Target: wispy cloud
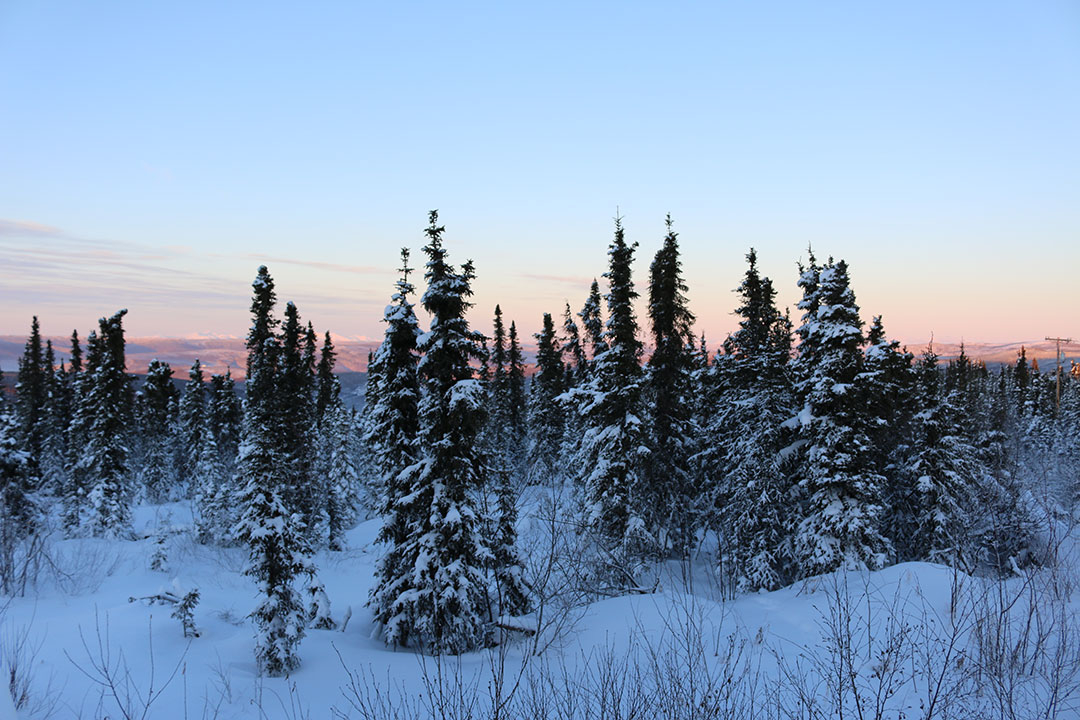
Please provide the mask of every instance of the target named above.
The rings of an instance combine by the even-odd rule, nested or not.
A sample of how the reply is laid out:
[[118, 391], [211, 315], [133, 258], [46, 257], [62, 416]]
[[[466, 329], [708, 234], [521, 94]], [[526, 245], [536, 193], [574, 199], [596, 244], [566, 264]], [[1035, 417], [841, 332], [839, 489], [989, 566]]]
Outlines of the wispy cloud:
[[593, 278], [580, 276], [566, 276], [546, 274], [524, 273], [517, 273], [518, 277], [532, 280], [569, 285], [577, 287], [587, 287], [591, 285]]
[[64, 233], [60, 229], [46, 225], [29, 221], [11, 220], [0, 218], [0, 237], [65, 237]]
[[331, 271], [358, 274], [384, 274], [389, 271], [383, 267], [348, 265], [318, 261], [270, 256], [254, 253], [245, 254], [213, 254], [217, 257], [242, 258], [256, 260], [265, 264], [280, 263]]

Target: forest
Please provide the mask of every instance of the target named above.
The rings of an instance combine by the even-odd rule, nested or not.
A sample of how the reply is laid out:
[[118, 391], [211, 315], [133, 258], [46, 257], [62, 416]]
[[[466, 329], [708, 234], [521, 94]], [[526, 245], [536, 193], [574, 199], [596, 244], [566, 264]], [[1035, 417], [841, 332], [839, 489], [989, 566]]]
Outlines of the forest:
[[[1070, 717], [1080, 709], [1080, 632], [1073, 603], [1075, 522], [1080, 481], [1080, 369], [1017, 359], [993, 368], [965, 354], [942, 360], [930, 346], [908, 349], [888, 336], [881, 316], [862, 317], [846, 261], [809, 253], [798, 269], [798, 307], [783, 311], [751, 248], [735, 293], [737, 328], [712, 349], [696, 330], [673, 220], [637, 285], [632, 271], [638, 247], [617, 218], [605, 268], [581, 304], [544, 312], [541, 331], [527, 342], [496, 305], [490, 327], [470, 301], [477, 270], [471, 260], [452, 265], [437, 211], [430, 212], [420, 257], [405, 248], [385, 313], [383, 342], [369, 358], [363, 403], [354, 409], [341, 395], [330, 331], [317, 332], [291, 301], [281, 307], [270, 271], [262, 265], [253, 282], [245, 378], [207, 373], [197, 360], [182, 378], [164, 361], [133, 369], [125, 363], [124, 309], [105, 317], [83, 338], [73, 331], [64, 364], [34, 318], [17, 372], [8, 372], [0, 410], [0, 615], [7, 628], [31, 628], [32, 604], [63, 596], [97, 610], [102, 583], [133, 601], [113, 614], [164, 604], [182, 626], [181, 661], [213, 632], [240, 626], [229, 663], [246, 651], [250, 670], [218, 670], [219, 694], [152, 704], [181, 681], [144, 687], [131, 646], [123, 664], [107, 649], [108, 625], [79, 626], [59, 656], [45, 640], [37, 667], [28, 662], [29, 636], [9, 629], [2, 657], [14, 706], [23, 716], [196, 717], [772, 717]], [[355, 662], [342, 655], [353, 634], [336, 635], [332, 707], [313, 711], [305, 703], [306, 639], [349, 630], [373, 642]], [[631, 644], [572, 657], [566, 647], [605, 603], [624, 621], [644, 611]], [[770, 598], [770, 614], [804, 617], [805, 653], [783, 652], [756, 608]], [[28, 674], [45, 661], [90, 681], [80, 704]], [[398, 684], [382, 676], [382, 652], [417, 659]], [[226, 586], [236, 624], [206, 609]], [[220, 689], [237, 672], [253, 679], [254, 695]], [[927, 591], [917, 609], [900, 590], [915, 583]], [[72, 564], [102, 575], [83, 587]], [[639, 604], [667, 597], [654, 619]], [[317, 640], [316, 658], [334, 657], [328, 641]], [[128, 587], [120, 577], [127, 566], [140, 567]], [[209, 566], [229, 575], [215, 590]], [[272, 704], [261, 691], [281, 677]], [[89, 561], [110, 552], [116, 563]]]

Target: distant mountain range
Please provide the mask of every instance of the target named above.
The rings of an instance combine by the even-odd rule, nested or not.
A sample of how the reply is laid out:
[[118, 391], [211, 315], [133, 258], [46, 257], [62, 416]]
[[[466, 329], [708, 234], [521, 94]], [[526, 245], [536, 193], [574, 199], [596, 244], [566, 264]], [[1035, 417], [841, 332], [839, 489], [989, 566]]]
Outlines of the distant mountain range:
[[[194, 360], [198, 358], [209, 373], [222, 373], [229, 368], [234, 378], [242, 379], [245, 373], [246, 351], [243, 338], [227, 337], [174, 338], [158, 337], [134, 337], [127, 340], [127, 366], [129, 371], [138, 374], [144, 373], [150, 361], [155, 358], [170, 363], [177, 377], [183, 378]], [[1015, 362], [1021, 346], [1025, 347], [1028, 360], [1038, 359], [1044, 371], [1055, 358], [1055, 343], [1040, 340], [1036, 341], [1000, 343], [966, 342], [965, 351], [970, 357], [991, 364]], [[342, 373], [366, 372], [368, 353], [378, 347], [377, 341], [363, 339], [333, 338], [337, 357], [337, 370]], [[6, 375], [14, 375], [26, 341], [25, 336], [0, 336], [0, 367]], [[934, 342], [934, 350], [944, 360], [959, 354], [960, 344]], [[68, 361], [69, 339], [52, 337], [58, 360]], [[1080, 342], [1064, 347], [1067, 365], [1070, 360], [1080, 362]], [[925, 349], [926, 342], [906, 343], [908, 349], [917, 355]], [[532, 362], [530, 348], [526, 347], [527, 361]]]

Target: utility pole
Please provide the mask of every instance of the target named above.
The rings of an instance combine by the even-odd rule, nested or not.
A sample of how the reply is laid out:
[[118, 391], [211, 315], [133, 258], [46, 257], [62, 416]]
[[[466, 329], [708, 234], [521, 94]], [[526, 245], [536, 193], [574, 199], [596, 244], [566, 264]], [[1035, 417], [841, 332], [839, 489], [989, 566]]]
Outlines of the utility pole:
[[1062, 344], [1068, 344], [1072, 343], [1072, 338], [1046, 337], [1045, 340], [1056, 343], [1056, 358], [1057, 362], [1056, 381], [1056, 407], [1055, 414], [1060, 413], [1061, 368], [1063, 358], [1061, 348]]

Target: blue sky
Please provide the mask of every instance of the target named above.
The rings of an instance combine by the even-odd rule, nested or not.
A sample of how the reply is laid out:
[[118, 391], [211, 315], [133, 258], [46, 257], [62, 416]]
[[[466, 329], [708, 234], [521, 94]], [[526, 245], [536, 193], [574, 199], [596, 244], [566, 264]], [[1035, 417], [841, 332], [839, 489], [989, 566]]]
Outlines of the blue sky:
[[89, 3], [8, 1], [0, 5], [0, 300], [6, 307], [0, 333], [24, 334], [35, 312], [47, 333], [65, 334], [121, 307], [129, 307], [128, 331], [137, 335], [238, 334], [246, 332], [249, 284], [260, 261], [268, 263], [283, 299], [292, 298], [315, 325], [348, 336], [378, 336], [400, 246], [420, 249], [427, 210], [439, 207], [453, 260], [475, 259], [478, 275], [474, 321], [486, 325], [497, 301], [527, 334], [539, 329], [541, 312], [580, 307], [589, 279], [603, 272], [616, 209], [640, 247], [635, 277], [643, 287], [649, 259], [661, 243], [664, 213], [671, 212], [681, 236], [692, 306], [715, 345], [730, 328], [744, 252], [753, 244], [786, 305], [795, 303], [795, 264], [811, 242], [818, 255], [847, 258], [864, 317], [884, 312], [887, 330], [906, 340], [1019, 340], [1080, 332], [1076, 324], [1080, 244], [1080, 6], [1074, 2], [421, 4], [417, 3]]

